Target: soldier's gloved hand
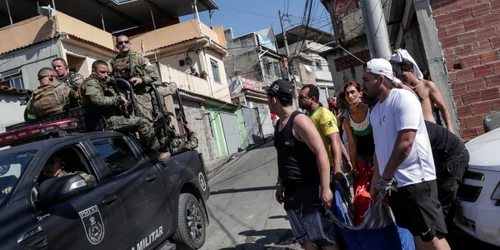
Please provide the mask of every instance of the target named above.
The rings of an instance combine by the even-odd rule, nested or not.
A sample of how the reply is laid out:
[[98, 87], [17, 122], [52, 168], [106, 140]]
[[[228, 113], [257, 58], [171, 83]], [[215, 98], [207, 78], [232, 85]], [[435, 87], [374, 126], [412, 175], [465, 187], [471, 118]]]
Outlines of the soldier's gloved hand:
[[130, 83], [131, 81], [135, 87], [136, 86], [143, 83], [143, 80], [141, 78], [137, 77], [133, 77], [130, 79]]

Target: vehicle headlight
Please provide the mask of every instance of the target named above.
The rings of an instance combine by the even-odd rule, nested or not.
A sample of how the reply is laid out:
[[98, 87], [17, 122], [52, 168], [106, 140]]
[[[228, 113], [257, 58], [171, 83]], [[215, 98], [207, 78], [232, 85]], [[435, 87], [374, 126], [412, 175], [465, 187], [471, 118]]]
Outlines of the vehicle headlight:
[[492, 200], [500, 201], [500, 182], [499, 182], [496, 187], [491, 197]]

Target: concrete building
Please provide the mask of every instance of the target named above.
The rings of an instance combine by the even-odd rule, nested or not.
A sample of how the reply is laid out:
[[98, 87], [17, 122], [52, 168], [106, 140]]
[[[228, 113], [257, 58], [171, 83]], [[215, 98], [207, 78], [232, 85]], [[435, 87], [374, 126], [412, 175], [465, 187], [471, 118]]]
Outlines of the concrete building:
[[21, 105], [19, 98], [25, 96], [27, 91], [20, 90], [0, 83], [0, 115], [2, 118], [0, 121], [0, 132], [5, 131], [5, 127], [16, 123], [23, 122], [24, 120], [23, 116], [25, 107]]
[[229, 88], [232, 94], [232, 102], [237, 105], [241, 105], [246, 126], [246, 131], [248, 143], [251, 144], [260, 142], [266, 138], [271, 137], [274, 132], [274, 125], [271, 119], [271, 114], [267, 102], [267, 95], [263, 89], [264, 86], [268, 86], [269, 84], [245, 77], [241, 76], [236, 76], [229, 79], [230, 83]]
[[[120, 33], [129, 34], [132, 50], [148, 58], [158, 68], [162, 82], [176, 82], [185, 101], [187, 118], [191, 125], [201, 136], [198, 150], [204, 155], [204, 159], [209, 163], [238, 151], [242, 146], [241, 129], [238, 121], [242, 119], [242, 114], [238, 115], [238, 106], [231, 104], [223, 58], [228, 54], [222, 26], [208, 27], [197, 18], [181, 23], [178, 17], [190, 14], [198, 15], [198, 11], [213, 10], [219, 8], [212, 0], [182, 1], [173, 0], [163, 1], [156, 0], [140, 1], [111, 1], [105, 2], [100, 0], [86, 1], [67, 0], [57, 2], [57, 10], [37, 7], [36, 1], [9, 1], [9, 12], [3, 1], [0, 7], [0, 13], [9, 13], [13, 22], [6, 16], [0, 16], [0, 61], [0, 84], [21, 90], [32, 90], [38, 88], [37, 72], [42, 67], [51, 67], [51, 60], [57, 57], [61, 57], [67, 60], [70, 69], [88, 77], [91, 72], [91, 64], [98, 59], [107, 61], [118, 54], [115, 48], [115, 36]], [[5, 112], [10, 117], [17, 117], [20, 108], [14, 109], [0, 102], [0, 112]], [[178, 113], [178, 104], [169, 96], [166, 103], [169, 111]], [[198, 72], [198, 76], [190, 74], [191, 66]], [[49, 5], [51, 1], [39, 1], [40, 5]], [[182, 135], [182, 126], [178, 126], [178, 130]]]
[[231, 28], [224, 30], [225, 37], [229, 54], [224, 60], [225, 67], [228, 77], [242, 76], [262, 82], [271, 83], [276, 80], [283, 78], [281, 66], [282, 59], [284, 56], [279, 53], [277, 47], [273, 29], [270, 28], [254, 32], [237, 37], [233, 37], [233, 32]]
[[[287, 39], [290, 52], [290, 58], [289, 63], [298, 88], [308, 84], [318, 85], [320, 92], [320, 102], [327, 107], [327, 98], [335, 96], [334, 84], [342, 84], [342, 81], [334, 82], [328, 65], [328, 61], [320, 55], [320, 54], [333, 48], [326, 45], [322, 45], [332, 41], [332, 35], [326, 32], [310, 27], [303, 25], [286, 30]], [[286, 54], [283, 33], [279, 33], [276, 37], [280, 53]]]
[[[482, 121], [487, 114], [500, 110], [500, 92], [498, 76], [500, 72], [500, 44], [499, 40], [500, 2], [495, 0], [476, 1], [462, 0], [435, 0], [427, 1], [405, 0], [389, 0], [383, 6], [390, 41], [392, 49], [401, 48], [406, 49], [416, 61], [420, 68], [427, 70], [438, 87], [455, 122], [455, 131], [459, 131], [463, 139], [470, 139], [484, 133]], [[330, 12], [338, 31], [339, 39], [338, 47], [334, 46], [332, 50], [322, 53], [329, 61], [334, 81], [341, 77], [352, 78], [361, 81], [362, 63], [358, 59], [365, 62], [371, 59], [366, 40], [362, 16], [357, 2], [351, 5], [349, 0], [322, 0], [323, 4]]]
[[367, 38], [365, 34], [362, 12], [357, 1], [352, 2], [345, 0], [323, 0], [322, 2], [325, 7], [331, 14], [331, 19], [334, 26], [336, 37], [331, 44], [331, 49], [320, 53], [321, 56], [327, 59], [333, 81], [336, 83], [335, 88], [337, 93], [343, 92], [343, 89], [345, 81], [356, 81], [361, 84], [362, 78], [363, 62], [368, 62], [371, 58]]

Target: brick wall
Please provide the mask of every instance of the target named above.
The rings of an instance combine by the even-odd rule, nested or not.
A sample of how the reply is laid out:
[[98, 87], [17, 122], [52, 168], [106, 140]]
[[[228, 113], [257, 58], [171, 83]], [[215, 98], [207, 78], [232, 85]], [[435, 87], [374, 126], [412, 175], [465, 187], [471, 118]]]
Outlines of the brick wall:
[[452, 85], [453, 96], [457, 107], [457, 112], [463, 139], [470, 139], [484, 133], [483, 124], [483, 117], [493, 111], [500, 111], [500, 0], [431, 0], [434, 15], [442, 48], [445, 54], [447, 67]]

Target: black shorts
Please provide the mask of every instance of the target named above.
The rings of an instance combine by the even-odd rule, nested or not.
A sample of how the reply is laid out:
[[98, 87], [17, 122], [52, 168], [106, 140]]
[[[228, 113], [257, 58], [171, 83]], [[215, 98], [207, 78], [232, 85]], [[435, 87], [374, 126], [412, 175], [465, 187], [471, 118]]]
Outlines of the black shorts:
[[413, 236], [420, 236], [423, 242], [430, 242], [437, 234], [443, 235], [448, 233], [445, 222], [441, 206], [438, 200], [438, 195], [436, 181], [433, 180], [398, 188], [398, 192], [392, 192], [389, 198], [389, 202], [397, 223], [401, 227], [406, 228], [411, 232]]

